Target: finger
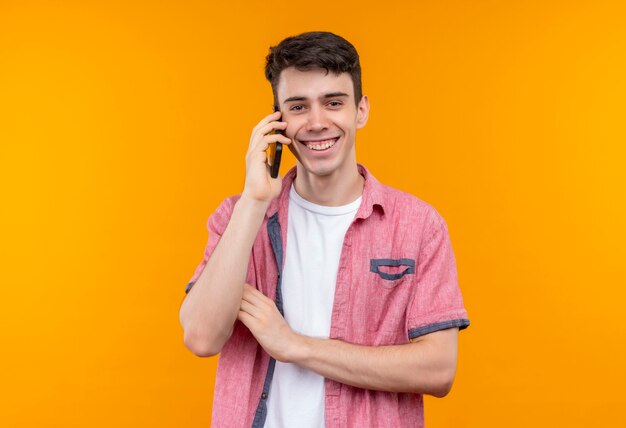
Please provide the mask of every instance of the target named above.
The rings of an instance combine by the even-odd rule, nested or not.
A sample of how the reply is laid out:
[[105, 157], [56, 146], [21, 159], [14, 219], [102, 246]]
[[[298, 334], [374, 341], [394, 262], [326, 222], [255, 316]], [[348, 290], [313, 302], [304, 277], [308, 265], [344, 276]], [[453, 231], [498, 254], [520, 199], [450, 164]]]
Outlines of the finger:
[[259, 128], [256, 132], [257, 134], [264, 135], [276, 130], [285, 130], [287, 127], [287, 122], [277, 121], [273, 121]]
[[256, 306], [262, 305], [264, 303], [259, 294], [256, 290], [250, 289], [245, 289], [242, 298], [242, 305], [245, 301], [246, 302], [251, 305]]
[[270, 144], [279, 143], [287, 145], [291, 144], [291, 139], [280, 134], [268, 134], [261, 139], [256, 145], [251, 148], [251, 152], [264, 152], [268, 149]]
[[255, 153], [264, 153], [268, 149], [270, 144], [275, 143], [280, 143], [288, 145], [291, 144], [291, 140], [288, 138], [280, 134], [270, 134], [265, 136], [260, 140], [249, 147], [248, 155]]
[[244, 300], [242, 300], [240, 308], [240, 311], [242, 311], [252, 316], [252, 317], [257, 318], [261, 315], [262, 315], [262, 312], [259, 307], [248, 301]]
[[265, 140], [265, 138], [277, 136], [278, 140], [277, 138], [276, 142], [279, 142], [283, 144], [291, 144], [292, 140], [288, 137], [282, 134], [269, 134], [264, 137]]
[[268, 123], [272, 121], [275, 121], [280, 118], [282, 112], [278, 111], [264, 117], [260, 122], [259, 120], [258, 124], [253, 128], [253, 131], [255, 131]]
[[266, 134], [257, 140], [258, 139], [254, 139], [251, 143], [250, 150], [255, 151], [262, 151], [268, 148], [269, 144], [274, 143], [291, 144], [291, 139], [282, 134], [278, 133], [269, 133], [271, 134]]
[[254, 318], [249, 314], [243, 311], [239, 311], [237, 318], [252, 332], [252, 328], [250, 328], [254, 326]]
[[266, 296], [261, 292], [255, 288], [246, 284], [244, 288], [243, 299], [244, 300], [256, 306], [274, 304], [272, 300]]

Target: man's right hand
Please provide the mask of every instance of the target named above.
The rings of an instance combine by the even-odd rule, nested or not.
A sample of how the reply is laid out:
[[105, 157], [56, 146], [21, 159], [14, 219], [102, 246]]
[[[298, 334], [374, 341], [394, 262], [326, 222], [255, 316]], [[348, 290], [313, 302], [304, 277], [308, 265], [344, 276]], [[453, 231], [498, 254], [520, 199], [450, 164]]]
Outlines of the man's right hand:
[[266, 151], [270, 143], [291, 144], [290, 139], [280, 134], [267, 134], [274, 130], [285, 130], [288, 124], [279, 121], [280, 111], [266, 117], [253, 129], [246, 158], [246, 179], [243, 193], [232, 209], [227, 225], [211, 226], [210, 233], [216, 233], [221, 235], [202, 272], [181, 306], [180, 313], [180, 321], [185, 333], [184, 341], [187, 348], [199, 356], [210, 356], [218, 354], [231, 335], [240, 310], [244, 285], [247, 279], [247, 273], [252, 248], [262, 223], [267, 206], [280, 193], [282, 182], [281, 178], [271, 178], [269, 167], [266, 162]]
[[270, 173], [270, 168], [267, 163], [267, 155], [266, 151], [271, 143], [291, 144], [291, 140], [282, 134], [269, 132], [276, 130], [285, 130], [288, 123], [278, 121], [282, 112], [275, 112], [261, 120], [253, 129], [246, 158], [246, 175], [245, 184], [242, 196], [256, 201], [269, 203], [279, 195], [281, 189], [282, 181], [281, 177], [271, 178]]

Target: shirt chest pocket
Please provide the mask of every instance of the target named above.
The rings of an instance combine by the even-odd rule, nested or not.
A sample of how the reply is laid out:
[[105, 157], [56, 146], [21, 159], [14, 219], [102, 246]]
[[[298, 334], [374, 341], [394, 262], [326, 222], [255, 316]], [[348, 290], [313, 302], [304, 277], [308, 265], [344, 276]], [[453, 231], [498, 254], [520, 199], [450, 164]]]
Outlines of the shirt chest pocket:
[[401, 343], [406, 334], [405, 327], [406, 313], [412, 294], [415, 277], [416, 261], [410, 258], [370, 258], [369, 263], [369, 271], [363, 272], [365, 275], [360, 282], [356, 282], [356, 292], [351, 294], [352, 303], [351, 310], [354, 322], [352, 324], [360, 331], [354, 338], [357, 343], [372, 345], [394, 344]]
[[370, 259], [370, 272], [375, 274], [382, 279], [381, 283], [383, 287], [394, 287], [401, 283], [406, 275], [413, 275], [415, 272], [415, 260], [408, 258], [392, 259]]

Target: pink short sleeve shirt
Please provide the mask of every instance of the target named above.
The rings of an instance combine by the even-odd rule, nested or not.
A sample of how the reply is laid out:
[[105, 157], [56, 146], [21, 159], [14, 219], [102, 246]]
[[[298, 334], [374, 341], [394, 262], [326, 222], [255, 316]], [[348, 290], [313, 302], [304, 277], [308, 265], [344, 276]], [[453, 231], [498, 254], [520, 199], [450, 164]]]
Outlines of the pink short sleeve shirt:
[[[417, 337], [443, 329], [455, 327], [463, 329], [470, 325], [458, 284], [455, 259], [445, 221], [432, 206], [411, 195], [379, 183], [363, 165], [357, 165], [365, 180], [362, 203], [345, 236], [338, 271], [331, 321], [330, 338], [356, 344], [375, 346], [408, 343]], [[267, 411], [266, 402], [269, 395], [275, 361], [262, 349], [244, 325], [237, 321], [232, 335], [223, 348], [219, 358], [213, 405], [212, 427], [263, 427]], [[325, 379], [325, 419], [327, 427], [357, 427], [374, 426], [397, 427], [423, 427], [423, 397], [419, 394], [382, 392], [358, 388]], [[254, 243], [248, 267], [247, 281], [275, 301], [282, 314], [282, 292], [281, 275], [285, 254], [289, 190], [296, 174], [295, 167], [284, 176], [281, 194], [271, 204]], [[233, 196], [225, 200], [208, 219], [209, 240], [202, 260], [185, 289], [187, 293], [200, 275], [226, 227], [239, 196]]]

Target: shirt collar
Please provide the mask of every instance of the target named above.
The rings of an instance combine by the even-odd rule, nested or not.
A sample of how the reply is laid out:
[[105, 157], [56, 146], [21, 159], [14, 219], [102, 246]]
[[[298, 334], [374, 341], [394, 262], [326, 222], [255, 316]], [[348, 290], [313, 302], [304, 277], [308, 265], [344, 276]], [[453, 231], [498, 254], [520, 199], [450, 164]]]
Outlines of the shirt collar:
[[[385, 204], [383, 185], [369, 172], [365, 166], [357, 164], [358, 171], [364, 177], [365, 181], [362, 197], [362, 202], [354, 218], [360, 218], [365, 219], [371, 215], [375, 206], [379, 206], [383, 213]], [[296, 176], [296, 167], [294, 167], [287, 172], [283, 178], [281, 191], [278, 197], [272, 201], [266, 213], [266, 217], [271, 217], [276, 214], [280, 209], [282, 211], [287, 209], [289, 200], [289, 193], [292, 183]]]

